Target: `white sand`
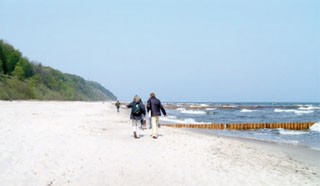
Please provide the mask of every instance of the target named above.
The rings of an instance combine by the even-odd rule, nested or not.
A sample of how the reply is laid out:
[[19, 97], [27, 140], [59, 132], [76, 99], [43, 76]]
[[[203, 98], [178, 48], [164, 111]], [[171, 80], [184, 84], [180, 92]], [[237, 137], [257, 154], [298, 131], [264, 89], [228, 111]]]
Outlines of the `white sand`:
[[163, 185], [194, 185], [198, 186], [207, 185], [268, 185], [272, 186], [277, 185], [320, 185], [320, 168], [314, 165], [300, 162], [282, 151], [274, 151], [244, 141], [199, 134], [177, 129], [161, 128], [160, 132], [162, 136], [157, 140], [151, 139], [149, 130], [143, 132], [144, 137], [138, 140], [132, 138], [131, 129], [131, 124], [128, 118], [128, 112], [116, 113], [112, 103], [54, 102], [0, 102], [0, 185], [7, 186], [37, 186], [56, 185], [93, 186], [122, 185], [126, 186]]

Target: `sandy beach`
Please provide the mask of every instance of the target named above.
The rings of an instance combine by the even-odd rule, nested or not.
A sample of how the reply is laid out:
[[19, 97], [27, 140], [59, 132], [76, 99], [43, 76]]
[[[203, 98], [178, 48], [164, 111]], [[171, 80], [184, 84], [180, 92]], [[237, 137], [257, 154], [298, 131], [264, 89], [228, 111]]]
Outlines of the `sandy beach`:
[[312, 161], [303, 161], [301, 153], [299, 157], [275, 144], [262, 144], [236, 139], [203, 134], [187, 130], [183, 130], [161, 127], [159, 139], [155, 140], [150, 137], [151, 130], [142, 131], [142, 139], [133, 139], [128, 111], [123, 109], [117, 114], [113, 103], [103, 102], [56, 102], [16, 101], [10, 102], [0, 101], [0, 185], [9, 186], [102, 186], [129, 185], [134, 186], [153, 185], [218, 185], [225, 186], [242, 185], [269, 186], [280, 185], [284, 186], [301, 185], [320, 185], [320, 167], [314, 157]]

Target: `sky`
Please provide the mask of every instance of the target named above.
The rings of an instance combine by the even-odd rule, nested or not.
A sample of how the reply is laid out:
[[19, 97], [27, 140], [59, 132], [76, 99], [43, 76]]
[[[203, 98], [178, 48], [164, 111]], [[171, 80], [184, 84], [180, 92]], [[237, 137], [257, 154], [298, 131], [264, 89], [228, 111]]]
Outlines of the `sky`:
[[121, 100], [129, 101], [137, 94], [146, 100], [150, 92], [155, 92], [162, 101], [191, 102], [320, 102], [320, 1], [316, 0], [201, 0], [180, 0], [144, 1], [120, 0], [114, 1], [100, 0], [81, 1], [77, 0], [0, 0], [0, 37], [21, 51], [29, 59], [60, 70], [64, 72], [80, 75], [86, 79], [98, 82], [110, 90]]

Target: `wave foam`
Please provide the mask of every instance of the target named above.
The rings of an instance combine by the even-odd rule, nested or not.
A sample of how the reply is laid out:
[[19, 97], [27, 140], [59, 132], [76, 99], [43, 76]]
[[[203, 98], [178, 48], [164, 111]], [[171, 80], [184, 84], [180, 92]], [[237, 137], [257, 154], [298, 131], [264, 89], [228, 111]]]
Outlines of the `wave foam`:
[[188, 114], [203, 115], [207, 113], [205, 111], [193, 110], [181, 110], [180, 112], [184, 114]]
[[193, 107], [197, 107], [195, 108], [200, 107], [208, 107], [210, 105], [206, 104], [194, 104], [189, 106], [192, 108]]
[[233, 105], [223, 105], [220, 107], [225, 108], [237, 108], [239, 106]]
[[310, 130], [313, 131], [320, 132], [320, 122], [319, 122], [317, 123], [316, 123], [310, 127]]
[[301, 106], [300, 105], [299, 110], [306, 110], [310, 111], [311, 110], [315, 110], [320, 109], [320, 107], [309, 105], [307, 106]]
[[207, 108], [204, 110], [211, 111], [216, 110], [216, 108]]
[[300, 131], [288, 130], [282, 129], [278, 129], [280, 134], [283, 135], [301, 135], [306, 134], [309, 132]]
[[170, 116], [166, 117], [161, 117], [161, 121], [163, 121], [175, 123], [183, 123], [188, 124], [197, 123], [194, 119], [190, 118], [182, 119], [177, 119], [177, 117], [175, 116]]
[[248, 113], [248, 112], [252, 113], [250, 112], [254, 112], [254, 110], [244, 109], [243, 108], [240, 112]]
[[193, 114], [202, 115], [207, 113], [205, 111], [197, 110], [186, 110], [186, 108], [179, 108], [175, 110], [180, 111], [180, 113], [187, 114]]
[[315, 111], [311, 110], [296, 110], [292, 109], [288, 110], [280, 109], [275, 109], [274, 112], [283, 112], [290, 113], [294, 113], [298, 115], [307, 114], [313, 113]]

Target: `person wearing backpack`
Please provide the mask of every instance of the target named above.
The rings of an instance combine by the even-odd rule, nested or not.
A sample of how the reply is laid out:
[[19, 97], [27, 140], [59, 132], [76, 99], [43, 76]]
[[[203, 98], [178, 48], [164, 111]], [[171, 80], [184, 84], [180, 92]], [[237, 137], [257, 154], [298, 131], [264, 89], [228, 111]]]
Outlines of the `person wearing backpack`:
[[[145, 116], [147, 115], [144, 114], [141, 119], [141, 130], [144, 130], [145, 124]], [[142, 99], [140, 97], [140, 102], [143, 103]]]
[[139, 126], [141, 123], [142, 118], [146, 115], [146, 110], [144, 105], [139, 97], [140, 96], [135, 96], [133, 102], [132, 102], [126, 106], [129, 108], [131, 108], [131, 113], [130, 118], [132, 121], [132, 123], [134, 138], [136, 138], [136, 139], [140, 138], [139, 131]]
[[118, 100], [115, 104], [116, 108], [117, 108], [117, 112], [120, 112], [120, 108], [121, 104]]
[[151, 93], [150, 95], [150, 99], [148, 101], [147, 105], [147, 109], [148, 113], [151, 112], [151, 116], [152, 132], [152, 137], [155, 139], [159, 138], [158, 137], [158, 131], [159, 119], [161, 115], [161, 111], [165, 117], [167, 114], [160, 100], [156, 98], [155, 93]]

